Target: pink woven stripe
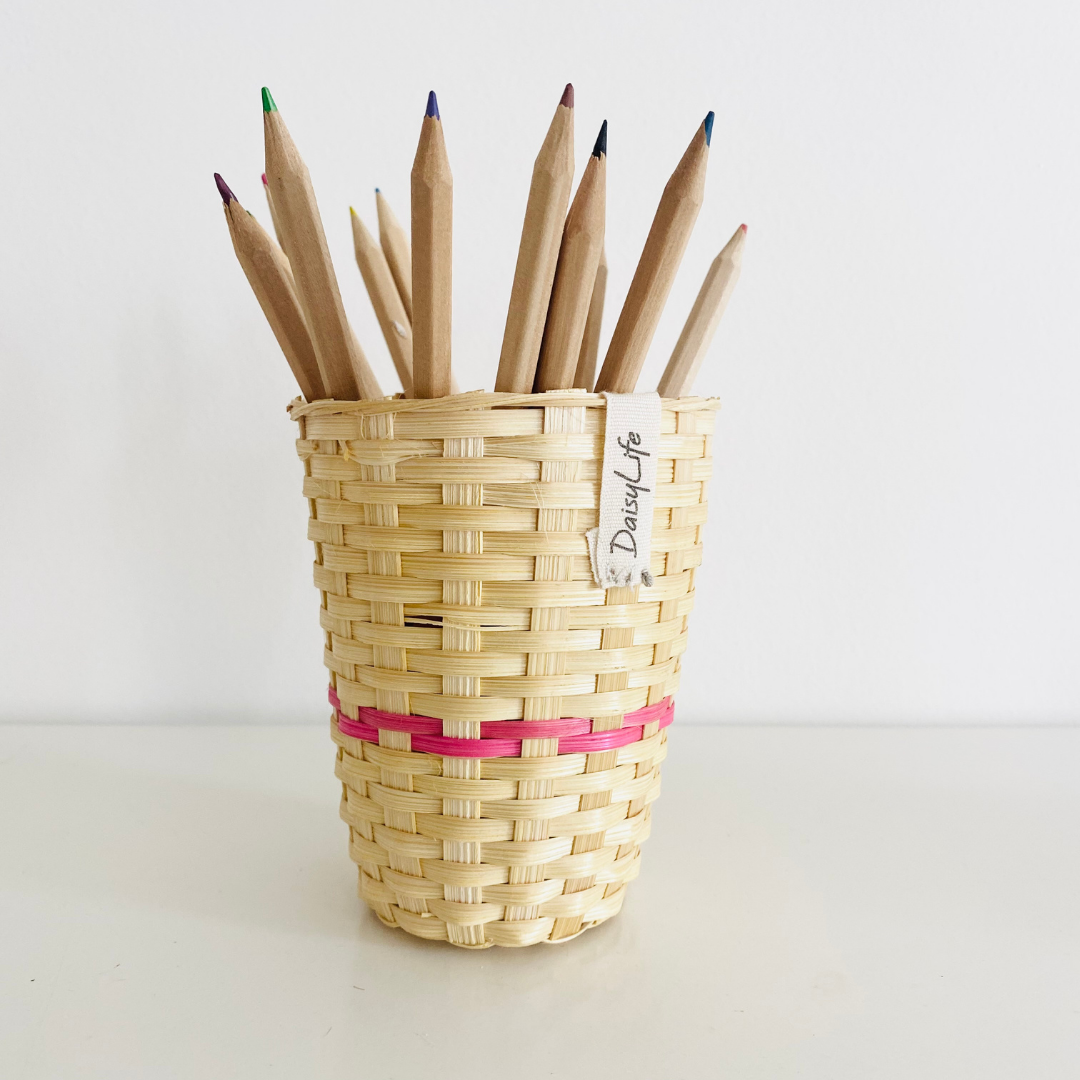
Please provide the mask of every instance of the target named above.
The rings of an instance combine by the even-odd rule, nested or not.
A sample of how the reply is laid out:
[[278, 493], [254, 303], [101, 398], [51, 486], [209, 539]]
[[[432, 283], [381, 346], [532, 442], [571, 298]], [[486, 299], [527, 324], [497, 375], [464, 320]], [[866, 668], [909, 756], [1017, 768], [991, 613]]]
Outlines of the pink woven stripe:
[[[378, 743], [380, 729], [412, 733], [411, 749], [446, 756], [475, 758], [520, 757], [523, 738], [558, 738], [557, 754], [591, 752], [617, 748], [641, 740], [644, 725], [657, 721], [660, 729], [670, 726], [674, 717], [674, 703], [670, 697], [625, 715], [622, 728], [592, 733], [589, 718], [566, 718], [544, 721], [490, 721], [481, 723], [481, 739], [464, 739], [442, 735], [442, 721], [436, 718], [396, 714], [368, 707], [358, 707], [358, 721], [341, 714], [339, 697], [331, 686], [328, 697], [335, 710], [335, 718], [342, 733], [361, 740]], [[513, 734], [515, 738], [497, 737]]]

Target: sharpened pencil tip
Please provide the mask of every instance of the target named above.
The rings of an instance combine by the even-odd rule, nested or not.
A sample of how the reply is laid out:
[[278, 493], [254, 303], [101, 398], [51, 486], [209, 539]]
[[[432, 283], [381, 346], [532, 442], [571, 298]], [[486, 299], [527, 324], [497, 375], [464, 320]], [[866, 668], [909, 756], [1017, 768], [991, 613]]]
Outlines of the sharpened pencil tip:
[[214, 173], [215, 182], [224, 204], [227, 205], [233, 201], [237, 201], [234, 194], [223, 179], [220, 174]]
[[375, 191], [376, 194], [380, 194], [381, 192], [381, 190], [378, 186], [377, 188], [376, 186]]
[[354, 218], [358, 216], [354, 208], [350, 205], [349, 209], [350, 215], [350, 216]]
[[277, 111], [277, 106], [268, 88], [264, 86], [262, 89], [262, 100], [264, 112], [272, 112]]
[[261, 176], [261, 181], [264, 187], [268, 187], [268, 182], [265, 172]]
[[713, 129], [714, 119], [715, 115], [713, 111], [710, 111], [703, 122], [705, 133], [706, 142], [707, 146], [711, 146], [711, 137]]
[[744, 223], [740, 225], [740, 228], [744, 234], [748, 232], [748, 228], [746, 224]]
[[600, 157], [606, 155], [607, 149], [607, 133], [608, 123], [606, 119], [603, 122], [592, 152], [592, 157]]
[[439, 120], [441, 119], [435, 92], [433, 90], [429, 92], [427, 103], [425, 116]]
[[574, 89], [572, 84], [568, 83], [565, 87], [563, 94], [560, 100], [560, 105], [573, 109], [574, 105]]

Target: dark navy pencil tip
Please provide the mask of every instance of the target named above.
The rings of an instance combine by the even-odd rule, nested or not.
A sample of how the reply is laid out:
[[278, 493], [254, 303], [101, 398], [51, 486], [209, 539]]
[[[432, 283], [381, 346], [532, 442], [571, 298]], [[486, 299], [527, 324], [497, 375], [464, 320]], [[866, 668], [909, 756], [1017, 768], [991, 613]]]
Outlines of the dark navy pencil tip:
[[215, 182], [224, 204], [227, 205], [233, 201], [237, 201], [234, 194], [223, 179], [220, 174], [214, 173]]
[[574, 106], [574, 89], [572, 84], [569, 83], [565, 86], [563, 94], [560, 100], [561, 105], [572, 109]]
[[592, 152], [592, 156], [599, 157], [606, 154], [607, 150], [607, 133], [608, 123], [606, 119], [603, 122]]
[[433, 90], [429, 92], [425, 116], [441, 120], [436, 95]]
[[714, 119], [715, 115], [713, 111], [710, 111], [703, 122], [704, 126], [706, 142], [707, 146], [711, 146], [711, 137], [713, 129]]

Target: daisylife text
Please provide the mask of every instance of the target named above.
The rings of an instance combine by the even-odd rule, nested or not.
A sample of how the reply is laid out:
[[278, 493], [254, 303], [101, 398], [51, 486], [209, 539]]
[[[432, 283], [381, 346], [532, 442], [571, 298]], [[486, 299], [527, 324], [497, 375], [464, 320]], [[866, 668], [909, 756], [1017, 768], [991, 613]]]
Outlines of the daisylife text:
[[[621, 550], [637, 556], [637, 544], [636, 535], [639, 517], [639, 494], [652, 490], [640, 484], [642, 477], [642, 457], [652, 456], [640, 447], [641, 437], [637, 432], [629, 431], [625, 442], [621, 437], [616, 440], [628, 462], [625, 472], [615, 470], [614, 475], [626, 483], [623, 508], [624, 520], [624, 528], [617, 530], [611, 538], [609, 551]], [[636, 472], [634, 476], [627, 475], [632, 471]]]

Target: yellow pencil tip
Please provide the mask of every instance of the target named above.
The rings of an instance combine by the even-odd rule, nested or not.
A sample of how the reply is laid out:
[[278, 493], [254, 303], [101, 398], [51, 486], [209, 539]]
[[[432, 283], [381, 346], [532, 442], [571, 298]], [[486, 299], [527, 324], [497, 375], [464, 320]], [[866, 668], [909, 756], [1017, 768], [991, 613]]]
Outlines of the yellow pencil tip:
[[355, 209], [350, 205], [349, 209], [350, 213], [351, 216], [356, 217], [357, 215]]

